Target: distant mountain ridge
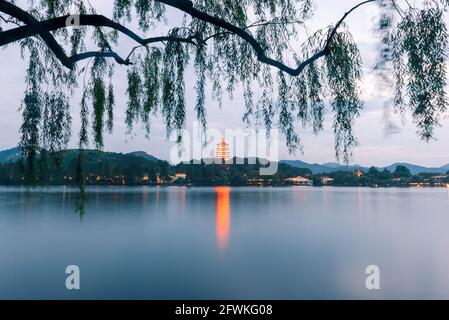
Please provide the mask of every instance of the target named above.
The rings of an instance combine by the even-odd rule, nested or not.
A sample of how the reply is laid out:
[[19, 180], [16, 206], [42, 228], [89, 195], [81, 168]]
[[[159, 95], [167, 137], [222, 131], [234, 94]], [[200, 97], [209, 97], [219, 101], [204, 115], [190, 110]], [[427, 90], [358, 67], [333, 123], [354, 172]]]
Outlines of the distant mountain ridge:
[[299, 168], [303, 168], [311, 170], [314, 174], [329, 173], [337, 171], [351, 171], [359, 169], [366, 172], [369, 168], [358, 165], [354, 165], [346, 166], [336, 163], [316, 164], [311, 164], [298, 160], [283, 160], [279, 163], [289, 164], [288, 165]]
[[327, 167], [332, 168], [338, 168], [342, 166], [341, 164], [334, 162], [328, 162], [330, 163], [325, 163], [321, 165]]
[[[338, 171], [353, 171], [357, 169], [364, 171], [368, 171], [370, 167], [367, 167], [356, 165], [345, 166], [335, 162], [331, 162], [322, 164], [315, 163], [311, 164], [300, 160], [282, 160], [280, 163], [289, 165], [296, 168], [309, 169], [313, 174], [330, 173]], [[384, 167], [377, 168], [380, 170], [386, 169], [391, 172], [394, 172], [397, 166], [402, 165], [408, 168], [413, 175], [425, 172], [425, 173], [444, 174], [449, 171], [449, 164], [439, 167], [428, 167], [416, 165], [408, 163], [394, 163], [394, 164]], [[3, 164], [10, 162], [15, 162], [21, 159], [22, 156], [20, 147], [15, 147], [7, 150], [0, 151], [0, 163]], [[161, 160], [143, 151], [137, 151], [124, 154], [125, 155], [140, 157], [146, 160], [157, 162]]]
[[444, 174], [448, 172], [449, 170], [449, 164], [436, 168], [434, 167], [425, 167], [407, 163], [396, 163], [387, 167], [386, 168], [386, 169], [392, 172], [396, 169], [396, 167], [400, 165], [404, 166], [408, 168], [412, 174], [416, 174], [424, 172], [429, 173], [439, 173]]
[[[368, 171], [370, 167], [365, 167], [358, 165], [351, 165], [347, 166], [332, 162], [323, 164], [311, 164], [298, 160], [284, 160], [279, 163], [289, 164], [288, 165], [299, 168], [305, 168], [311, 170], [314, 174], [329, 173], [340, 171], [353, 171], [357, 169], [364, 171]], [[425, 173], [444, 174], [449, 171], [449, 164], [437, 168], [433, 167], [427, 167], [406, 163], [395, 163], [386, 167], [377, 167], [377, 169], [382, 170], [386, 169], [391, 172], [395, 171], [397, 166], [401, 165], [406, 167], [410, 170], [411, 174], [415, 175], [421, 173]]]

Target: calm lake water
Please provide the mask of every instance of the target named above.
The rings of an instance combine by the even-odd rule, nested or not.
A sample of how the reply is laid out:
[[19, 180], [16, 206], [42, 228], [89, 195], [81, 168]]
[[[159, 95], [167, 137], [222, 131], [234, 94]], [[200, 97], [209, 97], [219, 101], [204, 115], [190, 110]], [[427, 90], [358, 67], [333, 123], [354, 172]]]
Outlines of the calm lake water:
[[[81, 219], [76, 210], [77, 189], [60, 187], [29, 192], [15, 188], [0, 188], [0, 298], [68, 299], [316, 299], [449, 298], [449, 189], [418, 189], [299, 188], [188, 188], [180, 187], [94, 188], [88, 189], [85, 215]], [[65, 286], [65, 270], [68, 265], [79, 265], [81, 276], [81, 291], [68, 291]], [[365, 268], [370, 265], [378, 265], [381, 273], [381, 291], [368, 291], [365, 286]]]

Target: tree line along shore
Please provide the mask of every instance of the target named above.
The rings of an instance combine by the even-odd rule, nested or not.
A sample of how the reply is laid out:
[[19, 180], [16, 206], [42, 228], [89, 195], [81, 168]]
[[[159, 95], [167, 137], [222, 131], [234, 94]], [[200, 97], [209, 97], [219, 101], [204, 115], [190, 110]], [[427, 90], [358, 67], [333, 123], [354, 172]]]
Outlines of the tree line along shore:
[[80, 161], [80, 153], [76, 150], [66, 150], [56, 157], [46, 155], [44, 151], [31, 166], [26, 160], [20, 158], [5, 163], [0, 163], [0, 185], [77, 185], [81, 182], [85, 185], [191, 185], [206, 186], [222, 185], [239, 186], [330, 186], [353, 187], [449, 187], [449, 178], [448, 173], [435, 174], [425, 172], [413, 175], [407, 167], [399, 165], [394, 171], [372, 167], [366, 170], [342, 170], [326, 173], [314, 174], [310, 169], [300, 168], [279, 162], [277, 171], [274, 175], [266, 176], [260, 175], [261, 164], [250, 164], [248, 159], [244, 159], [244, 164], [181, 164], [173, 166], [166, 161], [160, 160], [141, 152], [126, 154], [105, 152], [93, 150], [86, 150], [82, 152], [82, 161]]

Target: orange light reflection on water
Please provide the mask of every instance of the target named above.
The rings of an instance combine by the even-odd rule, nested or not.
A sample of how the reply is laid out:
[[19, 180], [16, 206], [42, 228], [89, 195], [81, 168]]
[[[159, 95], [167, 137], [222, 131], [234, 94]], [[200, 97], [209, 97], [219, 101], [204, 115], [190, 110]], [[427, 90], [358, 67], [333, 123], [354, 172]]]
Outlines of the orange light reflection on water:
[[230, 226], [230, 187], [215, 187], [216, 197], [216, 232], [218, 244], [219, 249], [222, 251], [226, 249], [228, 245], [229, 240]]

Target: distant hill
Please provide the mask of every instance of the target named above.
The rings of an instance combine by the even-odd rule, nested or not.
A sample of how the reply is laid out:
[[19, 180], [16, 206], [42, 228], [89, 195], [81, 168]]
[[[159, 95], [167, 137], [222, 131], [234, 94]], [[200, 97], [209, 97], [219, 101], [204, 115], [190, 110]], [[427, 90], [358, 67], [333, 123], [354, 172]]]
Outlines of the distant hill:
[[285, 164], [298, 168], [302, 168], [311, 170], [314, 174], [329, 173], [337, 171], [352, 171], [356, 169], [359, 169], [367, 172], [368, 168], [362, 167], [360, 165], [344, 166], [340, 164], [336, 163], [316, 164], [311, 164], [298, 160], [284, 160], [279, 162]]
[[323, 166], [331, 168], [341, 168], [342, 166], [341, 164], [334, 162], [331, 162], [323, 164]]
[[[314, 174], [329, 173], [340, 171], [353, 171], [359, 169], [366, 172], [370, 168], [357, 165], [345, 166], [338, 163], [333, 162], [322, 164], [311, 164], [298, 160], [285, 160], [280, 162], [291, 166], [299, 168], [303, 168], [311, 170]], [[385, 167], [377, 168], [380, 170], [386, 169], [391, 172], [395, 171], [397, 166], [401, 165], [407, 167], [413, 175], [421, 173], [427, 173], [444, 174], [449, 171], [449, 164], [437, 168], [433, 167], [427, 167], [406, 163], [396, 163]]]
[[5, 163], [18, 161], [21, 157], [21, 150], [19, 147], [15, 147], [15, 148], [8, 149], [3, 151], [0, 151], [0, 163], [4, 164]]
[[128, 153], [125, 155], [130, 155], [140, 157], [150, 161], [159, 161], [159, 159], [143, 151], [137, 151], [135, 152]]
[[[0, 163], [16, 162], [16, 161], [20, 160], [22, 156], [20, 147], [16, 147], [2, 151], [0, 151]], [[123, 155], [128, 156], [134, 156], [142, 158], [146, 160], [157, 162], [159, 159], [143, 151], [135, 151], [137, 152], [133, 152], [129, 153]], [[68, 154], [78, 150], [67, 150]], [[88, 151], [93, 151], [91, 150], [85, 150]]]
[[314, 174], [316, 174], [330, 172], [334, 171], [335, 168], [329, 167], [324, 165], [316, 164], [311, 164], [298, 160], [282, 160], [284, 161], [280, 161], [280, 163], [289, 165], [293, 167], [307, 169], [311, 170]]
[[386, 168], [386, 169], [392, 172], [394, 172], [397, 166], [401, 165], [407, 167], [413, 175], [415, 175], [421, 173], [429, 173], [444, 174], [449, 171], [449, 164], [441, 167], [436, 168], [432, 167], [425, 167], [407, 163], [396, 163], [387, 167]]

